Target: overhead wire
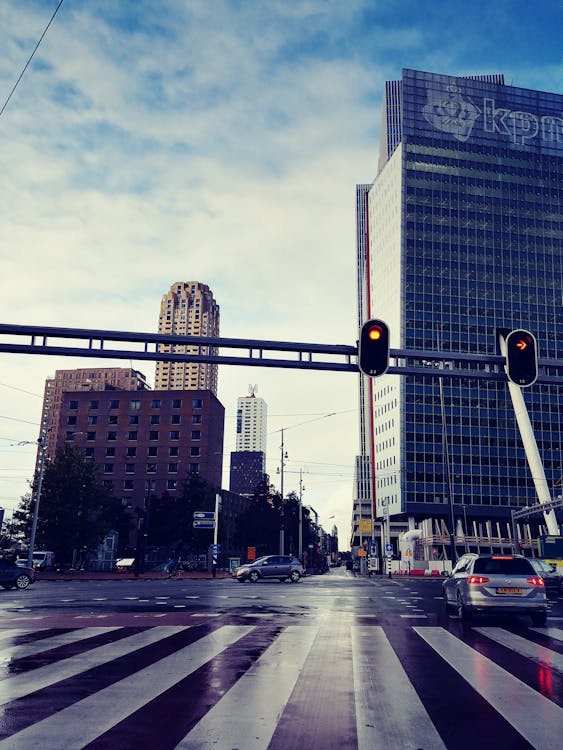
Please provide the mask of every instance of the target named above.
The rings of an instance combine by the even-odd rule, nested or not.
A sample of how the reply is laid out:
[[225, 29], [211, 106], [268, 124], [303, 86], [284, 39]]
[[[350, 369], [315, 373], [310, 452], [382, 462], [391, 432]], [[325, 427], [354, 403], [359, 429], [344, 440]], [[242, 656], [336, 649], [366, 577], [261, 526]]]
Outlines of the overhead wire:
[[18, 78], [12, 88], [6, 100], [0, 109], [0, 116], [1, 116], [15, 91], [30, 63], [41, 43], [53, 21], [63, 3], [64, 0], [60, 0], [53, 14], [26, 63]]

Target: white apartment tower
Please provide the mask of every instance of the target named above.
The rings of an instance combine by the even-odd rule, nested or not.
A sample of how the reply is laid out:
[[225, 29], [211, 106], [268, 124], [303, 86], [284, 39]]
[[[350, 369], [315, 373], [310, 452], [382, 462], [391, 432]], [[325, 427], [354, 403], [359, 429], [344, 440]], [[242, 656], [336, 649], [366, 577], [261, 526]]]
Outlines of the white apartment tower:
[[[166, 335], [219, 337], [219, 308], [208, 285], [195, 281], [173, 283], [168, 292], [162, 296], [159, 319], [158, 333]], [[157, 361], [155, 379], [155, 390], [210, 390], [215, 396], [217, 393], [218, 366], [214, 364], [191, 362], [163, 361]], [[200, 348], [196, 345], [167, 343], [159, 345], [159, 352], [179, 354], [197, 354]], [[216, 354], [216, 348], [209, 347], [201, 347], [201, 354]]]
[[267, 433], [267, 405], [263, 398], [256, 397], [253, 389], [251, 389], [251, 395], [238, 398], [237, 405], [237, 421], [236, 452], [250, 451], [266, 453]]

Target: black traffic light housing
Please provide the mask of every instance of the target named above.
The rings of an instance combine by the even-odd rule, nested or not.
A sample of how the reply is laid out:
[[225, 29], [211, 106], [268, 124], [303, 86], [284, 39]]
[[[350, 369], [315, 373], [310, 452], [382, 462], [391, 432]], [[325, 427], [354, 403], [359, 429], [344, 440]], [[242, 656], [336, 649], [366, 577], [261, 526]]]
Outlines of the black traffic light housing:
[[521, 387], [531, 386], [536, 380], [538, 375], [537, 354], [537, 347], [536, 340], [533, 334], [526, 330], [512, 330], [506, 337], [506, 372], [510, 381]]
[[380, 320], [373, 319], [364, 323], [361, 328], [358, 349], [358, 365], [361, 372], [371, 377], [376, 377], [384, 374], [388, 368], [389, 362], [389, 329], [386, 323]]

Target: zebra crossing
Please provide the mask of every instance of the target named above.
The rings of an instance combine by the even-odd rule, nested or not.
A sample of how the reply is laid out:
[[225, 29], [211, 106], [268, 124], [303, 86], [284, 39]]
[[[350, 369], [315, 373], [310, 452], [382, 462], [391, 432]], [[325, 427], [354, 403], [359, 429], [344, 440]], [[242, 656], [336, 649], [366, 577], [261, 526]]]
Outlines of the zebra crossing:
[[0, 634], [0, 750], [70, 750], [74, 748], [125, 750], [149, 747], [153, 750], [288, 750], [310, 746], [327, 748], [457, 750], [474, 747], [549, 750], [560, 746], [563, 723], [563, 628], [453, 627], [449, 628], [417, 622], [383, 623], [350, 615], [332, 615], [314, 620], [266, 618], [234, 623], [225, 618], [175, 625], [4, 629]]

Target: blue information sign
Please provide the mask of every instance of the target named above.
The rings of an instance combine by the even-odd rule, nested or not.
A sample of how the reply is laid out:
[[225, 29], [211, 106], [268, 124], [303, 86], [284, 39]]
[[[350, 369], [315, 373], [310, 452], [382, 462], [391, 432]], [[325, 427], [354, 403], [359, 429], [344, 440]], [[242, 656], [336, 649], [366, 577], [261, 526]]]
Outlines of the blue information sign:
[[201, 520], [193, 520], [193, 528], [208, 529], [215, 529], [215, 521], [212, 519], [203, 519]]

